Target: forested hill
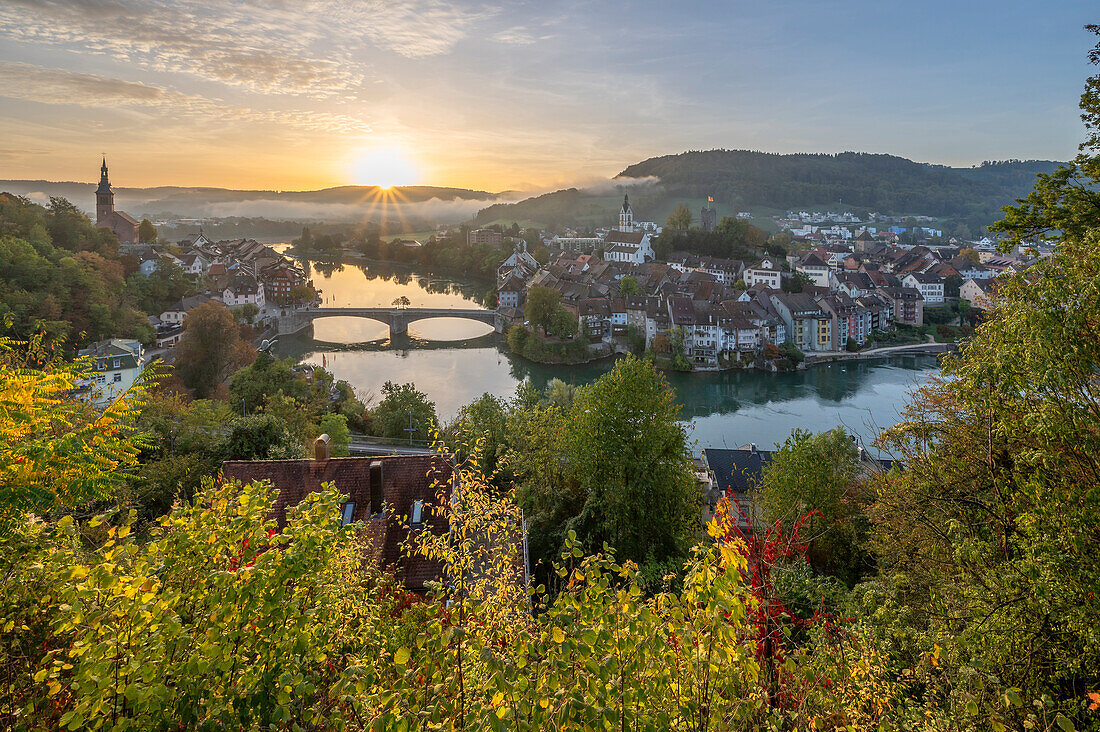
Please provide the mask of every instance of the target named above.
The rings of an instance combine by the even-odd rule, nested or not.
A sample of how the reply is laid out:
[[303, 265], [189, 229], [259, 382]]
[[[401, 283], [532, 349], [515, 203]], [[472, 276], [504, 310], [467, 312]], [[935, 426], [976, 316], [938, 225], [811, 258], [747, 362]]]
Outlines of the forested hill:
[[[710, 150], [655, 157], [627, 167], [611, 183], [621, 182], [630, 194], [637, 218], [660, 222], [681, 201], [695, 212], [708, 195], [714, 197], [721, 216], [744, 210], [776, 213], [790, 209], [837, 208], [859, 212], [877, 211], [886, 215], [921, 214], [951, 219], [976, 231], [1000, 218], [1000, 207], [1031, 191], [1036, 173], [1053, 171], [1060, 163], [1050, 161], [1012, 161], [987, 163], [971, 168], [956, 168], [915, 162], [898, 156], [861, 153], [821, 154], [778, 154], [730, 150]], [[498, 204], [479, 211], [477, 222], [520, 221], [547, 226], [558, 224], [592, 226], [612, 224], [618, 207], [606, 190], [596, 193], [571, 188], [512, 204]]]
[[988, 163], [972, 168], [955, 168], [916, 162], [893, 155], [845, 152], [838, 154], [776, 154], [739, 150], [711, 150], [652, 158], [624, 169], [617, 178], [658, 177], [669, 191], [692, 197], [711, 195], [732, 205], [769, 207], [785, 209], [836, 203], [892, 214], [921, 214], [965, 219], [977, 212], [997, 216], [1000, 207], [1029, 192], [1038, 172], [1050, 172], [1060, 164], [1052, 161], [1012, 161]]

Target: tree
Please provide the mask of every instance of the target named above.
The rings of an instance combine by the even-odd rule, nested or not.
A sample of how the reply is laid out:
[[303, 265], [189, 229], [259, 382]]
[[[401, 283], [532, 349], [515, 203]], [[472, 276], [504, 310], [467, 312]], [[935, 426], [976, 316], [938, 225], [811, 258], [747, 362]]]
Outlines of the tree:
[[330, 439], [330, 454], [335, 457], [349, 455], [350, 432], [347, 418], [341, 414], [328, 413], [323, 416], [319, 425], [320, 434], [327, 434]]
[[292, 304], [307, 304], [314, 301], [317, 296], [316, 292], [313, 287], [307, 284], [302, 284], [293, 286], [289, 293], [289, 299]]
[[185, 384], [200, 398], [208, 397], [232, 373], [255, 358], [256, 351], [240, 337], [233, 314], [223, 304], [210, 302], [189, 311], [184, 319], [184, 331], [176, 352], [176, 371]]
[[628, 275], [621, 278], [619, 282], [619, 288], [620, 294], [624, 297], [630, 297], [640, 294], [641, 290], [636, 278], [632, 276]]
[[242, 417], [237, 417], [229, 424], [226, 442], [226, 460], [260, 460], [300, 458], [304, 456], [304, 450], [300, 441], [293, 436], [285, 423], [271, 414], [260, 413]]
[[411, 303], [410, 299], [406, 296], [402, 295], [394, 299], [392, 303], [393, 306], [401, 309], [408, 308]]
[[[1011, 243], [1017, 244], [1029, 238], [1057, 239], [1066, 236], [1079, 240], [1094, 227], [1096, 220], [1095, 212], [1100, 208], [1100, 110], [1100, 73], [1086, 79], [1084, 91], [1080, 99], [1081, 118], [1086, 128], [1086, 137], [1079, 147], [1079, 152], [1073, 161], [1049, 174], [1037, 174], [1034, 189], [1016, 205], [1003, 208], [1006, 216], [989, 228], [1009, 234]], [[1100, 42], [1089, 52], [1089, 60], [1094, 65], [1100, 65]], [[1100, 25], [1087, 25], [1086, 30], [1100, 36]]]
[[570, 338], [576, 335], [578, 331], [578, 318], [563, 306], [558, 304], [552, 313], [549, 327], [548, 334], [558, 338]]
[[509, 348], [514, 353], [522, 353], [526, 346], [530, 332], [522, 325], [518, 324], [511, 327], [508, 332], [506, 338]]
[[372, 433], [384, 437], [426, 441], [431, 440], [438, 421], [434, 403], [423, 393], [417, 390], [413, 384], [397, 384], [387, 381], [382, 388], [383, 399], [371, 413], [370, 418]]
[[[1100, 206], [1100, 75], [1089, 78], [1081, 104], [1088, 135], [1075, 161], [1051, 175], [1038, 175], [1035, 191], [1010, 208], [995, 228], [1016, 238], [1043, 236], [1057, 239], [1057, 252], [1020, 275], [1001, 278], [996, 303], [957, 357], [944, 360], [944, 376], [918, 391], [903, 421], [881, 438], [905, 467], [881, 481], [872, 514], [879, 562], [912, 626], [942, 647], [946, 663], [978, 667], [1038, 702], [1067, 718], [1061, 728], [1092, 724], [1079, 700], [1084, 690], [1097, 688], [1100, 650], [1093, 638], [1100, 621], [1100, 554], [1090, 549], [1100, 531], [1100, 495], [1096, 491], [1100, 445], [1100, 348], [1100, 229], [1095, 212]], [[1100, 63], [1100, 43], [1090, 57]]]
[[293, 370], [294, 361], [290, 358], [279, 360], [266, 353], [258, 353], [253, 363], [236, 371], [230, 379], [229, 390], [232, 407], [239, 412], [242, 408], [250, 414], [265, 404], [268, 397], [280, 393], [301, 401], [307, 397], [308, 386], [304, 378]]
[[962, 278], [956, 274], [952, 274], [944, 279], [944, 294], [949, 297], [958, 297], [960, 288], [963, 283]]
[[138, 239], [140, 243], [147, 244], [155, 243], [157, 239], [158, 233], [156, 227], [147, 219], [143, 219], [139, 225], [138, 230]]
[[962, 327], [969, 319], [972, 308], [971, 303], [967, 300], [963, 299], [959, 299], [956, 304], [959, 315], [959, 326]]
[[626, 357], [595, 382], [579, 389], [564, 424], [563, 444], [570, 459], [571, 476], [579, 486], [583, 501], [580, 512], [569, 521], [584, 546], [594, 552], [606, 542], [615, 548], [617, 556], [641, 563], [683, 557], [699, 529], [700, 502], [674, 391], [649, 361]]
[[533, 327], [542, 328], [543, 332], [547, 333], [552, 324], [554, 314], [560, 305], [561, 297], [561, 292], [551, 288], [535, 285], [528, 290], [525, 308], [525, 313], [529, 322]]
[[0, 430], [0, 535], [29, 511], [43, 513], [59, 509], [73, 509], [92, 501], [110, 497], [130, 474], [145, 440], [134, 433], [135, 420], [145, 399], [150, 382], [145, 377], [99, 413], [87, 402], [72, 395], [96, 380], [93, 361], [64, 362], [46, 348], [41, 337], [22, 343], [0, 337]]
[[980, 263], [980, 256], [976, 249], [967, 247], [960, 250], [960, 255], [971, 261], [972, 263], [976, 264]]
[[255, 318], [260, 312], [259, 307], [253, 303], [246, 303], [246, 304], [235, 306], [230, 309], [236, 319], [247, 324], [252, 324]]
[[843, 428], [815, 434], [797, 429], [772, 456], [772, 460], [764, 467], [757, 499], [767, 526], [779, 522], [790, 533], [797, 523], [808, 546], [808, 558], [815, 567], [852, 585], [874, 567], [867, 546], [869, 527], [865, 513], [870, 497], [862, 479], [862, 470], [857, 449]]
[[498, 293], [495, 287], [487, 289], [482, 297], [482, 303], [486, 308], [495, 309], [499, 305]]
[[507, 447], [507, 406], [502, 400], [486, 392], [475, 401], [462, 408], [454, 426], [456, 446], [465, 447], [469, 455], [473, 457], [486, 478], [498, 485], [511, 485], [511, 474], [504, 475], [500, 474], [505, 467], [502, 463]]
[[693, 216], [691, 211], [685, 204], [680, 203], [669, 216], [666, 223], [667, 227], [680, 231], [685, 231], [691, 227]]
[[803, 292], [805, 288], [813, 285], [813, 281], [804, 272], [796, 271], [791, 273], [790, 277], [785, 278], [781, 278], [781, 286], [784, 292], [799, 293]]

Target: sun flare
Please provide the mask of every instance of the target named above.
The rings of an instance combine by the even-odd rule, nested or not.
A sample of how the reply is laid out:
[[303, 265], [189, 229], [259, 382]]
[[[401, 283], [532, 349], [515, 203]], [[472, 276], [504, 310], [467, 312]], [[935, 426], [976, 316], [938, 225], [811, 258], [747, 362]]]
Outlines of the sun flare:
[[414, 185], [419, 180], [419, 172], [414, 164], [399, 149], [373, 149], [362, 151], [353, 161], [351, 167], [354, 180], [357, 185], [376, 186], [386, 189], [396, 186]]

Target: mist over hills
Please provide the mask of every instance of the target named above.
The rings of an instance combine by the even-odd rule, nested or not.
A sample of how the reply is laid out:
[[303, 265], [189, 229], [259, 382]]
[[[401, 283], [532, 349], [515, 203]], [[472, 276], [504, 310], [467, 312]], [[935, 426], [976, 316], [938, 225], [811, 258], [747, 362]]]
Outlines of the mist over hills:
[[[491, 192], [456, 188], [428, 186], [411, 186], [383, 189], [376, 186], [344, 186], [308, 191], [238, 190], [213, 187], [164, 186], [144, 188], [131, 188], [114, 186], [116, 207], [137, 216], [153, 216], [165, 214], [188, 218], [219, 217], [260, 217], [285, 220], [361, 221], [364, 217], [383, 218], [392, 215], [444, 224], [466, 220], [487, 203], [501, 199]], [[39, 203], [47, 203], [50, 196], [63, 196], [89, 213], [95, 210], [95, 183], [57, 182], [38, 180], [0, 180], [0, 190], [27, 197]]]
[[[342, 186], [310, 191], [238, 190], [213, 187], [164, 186], [144, 188], [115, 187], [117, 207], [139, 217], [218, 218], [258, 218], [280, 221], [374, 222], [391, 231], [417, 231], [469, 221], [477, 225], [514, 222], [553, 229], [569, 226], [592, 228], [612, 224], [623, 193], [630, 193], [637, 219], [663, 222], [677, 205], [685, 203], [696, 213], [708, 196], [713, 196], [721, 217], [748, 210], [764, 222], [769, 215], [791, 209], [830, 208], [895, 215], [916, 214], [936, 216], [976, 232], [1000, 217], [1000, 207], [1029, 192], [1037, 173], [1051, 173], [1060, 163], [1053, 161], [1002, 161], [963, 169], [917, 162], [893, 155], [848, 152], [836, 154], [779, 154], [723, 149], [658, 156], [631, 165], [607, 182], [528, 197], [516, 191], [501, 193], [451, 187], [409, 186], [384, 189], [372, 186]], [[50, 196], [63, 196], [88, 212], [94, 211], [94, 183], [34, 180], [2, 180], [0, 189], [46, 204]]]
[[707, 196], [713, 196], [722, 216], [745, 210], [774, 214], [785, 210], [828, 207], [896, 215], [921, 214], [946, 218], [977, 230], [1000, 218], [1000, 207], [1030, 191], [1037, 173], [1051, 173], [1060, 163], [1053, 161], [1011, 161], [984, 163], [967, 169], [917, 162], [893, 155], [861, 153], [817, 154], [778, 154], [739, 150], [709, 150], [654, 157], [627, 167], [610, 181], [618, 190], [567, 189], [510, 204], [500, 202], [477, 213], [478, 223], [513, 220], [540, 225], [598, 225], [597, 215], [604, 224], [611, 223], [611, 199], [629, 192], [637, 217], [662, 222], [676, 205], [686, 202], [695, 212]]

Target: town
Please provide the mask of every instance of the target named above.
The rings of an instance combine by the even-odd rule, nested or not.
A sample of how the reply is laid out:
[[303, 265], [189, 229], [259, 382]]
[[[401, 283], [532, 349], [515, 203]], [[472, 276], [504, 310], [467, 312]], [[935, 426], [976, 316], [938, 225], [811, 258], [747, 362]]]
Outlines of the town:
[[[534, 288], [552, 289], [559, 304], [576, 318], [582, 336], [605, 345], [636, 333], [647, 350], [669, 354], [685, 368], [708, 369], [757, 363], [769, 354], [768, 366], [772, 369], [780, 347], [793, 347], [799, 361], [859, 351], [872, 343], [896, 343], [899, 326], [913, 335], [935, 314], [937, 323], [947, 323], [947, 306], [963, 301], [966, 309], [987, 310], [998, 274], [1023, 271], [1052, 250], [1029, 243], [1018, 245], [1010, 256], [999, 251], [990, 237], [969, 243], [955, 238], [928, 244], [900, 242], [905, 229], [861, 226], [852, 214], [801, 214], [806, 220], [850, 223], [846, 226], [796, 226], [798, 219], [782, 220], [787, 242], [779, 252], [746, 261], [672, 252], [664, 262], [657, 259], [652, 241], [663, 229], [651, 222], [635, 223], [628, 194], [620, 210], [618, 225], [594, 236], [551, 236], [543, 242], [551, 254], [548, 264], [541, 266], [521, 242], [498, 270], [498, 309], [511, 325], [530, 324], [523, 307]], [[712, 203], [699, 213], [705, 230], [714, 231], [716, 216]], [[473, 230], [470, 238], [502, 241], [499, 231]], [[921, 240], [941, 232], [920, 226]]]

